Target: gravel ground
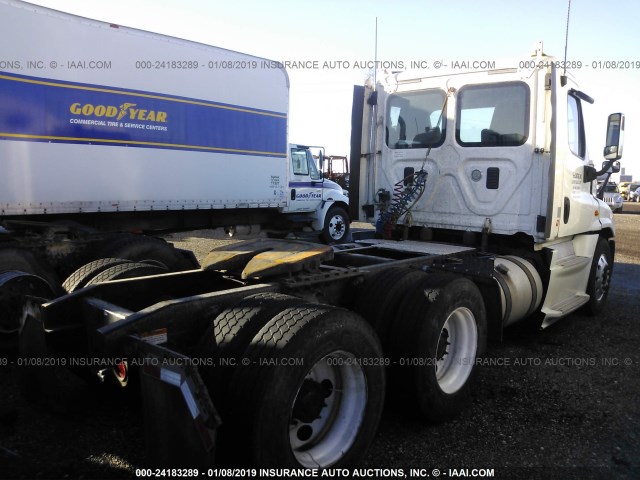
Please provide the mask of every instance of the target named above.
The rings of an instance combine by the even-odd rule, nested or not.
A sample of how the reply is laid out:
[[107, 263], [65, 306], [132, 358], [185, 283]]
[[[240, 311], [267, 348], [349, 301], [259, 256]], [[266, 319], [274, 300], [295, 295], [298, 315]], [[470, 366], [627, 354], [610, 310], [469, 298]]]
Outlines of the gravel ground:
[[[640, 326], [637, 313], [640, 309], [640, 213], [640, 205], [625, 204], [625, 213], [616, 215], [618, 248], [612, 289], [607, 310], [602, 316], [595, 318], [574, 314], [543, 332], [531, 334], [516, 328], [507, 331], [502, 342], [489, 345], [485, 364], [481, 370], [471, 406], [454, 420], [437, 425], [425, 424], [398, 399], [388, 405], [378, 434], [362, 468], [369, 478], [388, 478], [401, 473], [410, 478], [485, 476], [492, 472], [495, 478], [640, 478]], [[143, 430], [140, 410], [129, 399], [111, 396], [68, 378], [65, 404], [53, 410], [25, 403], [20, 396], [15, 367], [9, 364], [0, 369], [0, 478], [126, 478], [135, 476], [135, 468], [143, 465]], [[192, 249], [201, 260], [212, 246], [227, 240], [222, 233], [201, 231], [167, 237], [178, 246]]]

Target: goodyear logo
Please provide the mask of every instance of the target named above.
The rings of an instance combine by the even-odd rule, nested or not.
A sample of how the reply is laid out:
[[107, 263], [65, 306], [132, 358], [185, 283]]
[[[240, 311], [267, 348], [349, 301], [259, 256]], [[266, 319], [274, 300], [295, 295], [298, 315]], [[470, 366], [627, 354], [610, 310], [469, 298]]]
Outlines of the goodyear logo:
[[118, 106], [108, 105], [94, 105], [88, 103], [84, 104], [77, 102], [70, 105], [70, 112], [75, 115], [81, 115], [87, 117], [95, 117], [109, 119], [113, 119], [117, 121], [123, 120], [146, 121], [165, 123], [167, 122], [167, 112], [161, 111], [144, 109], [139, 107], [134, 103], [124, 103]]

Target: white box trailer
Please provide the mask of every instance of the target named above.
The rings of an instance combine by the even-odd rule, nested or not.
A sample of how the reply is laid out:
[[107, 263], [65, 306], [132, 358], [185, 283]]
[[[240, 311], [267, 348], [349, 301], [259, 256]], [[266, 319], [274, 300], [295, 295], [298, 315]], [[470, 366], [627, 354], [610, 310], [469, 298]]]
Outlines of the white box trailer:
[[285, 71], [262, 59], [236, 52], [77, 17], [12, 1], [2, 3], [1, 28], [6, 41], [2, 41], [0, 88], [0, 150], [6, 174], [0, 180], [2, 215], [126, 211], [159, 209], [168, 210], [255, 207], [287, 207], [287, 125], [289, 82]]
[[323, 180], [310, 148], [288, 143], [289, 80], [286, 72], [278, 63], [242, 53], [80, 17], [13, 0], [0, 0], [0, 163], [0, 271], [20, 270], [46, 277], [54, 286], [84, 262], [114, 255], [134, 260], [155, 259], [172, 270], [188, 268], [183, 258], [167, 260], [168, 248], [155, 242], [141, 254], [139, 237], [132, 248], [130, 239], [109, 235], [114, 232], [140, 232], [218, 227], [254, 226], [269, 229], [278, 236], [305, 227], [321, 232], [325, 242], [340, 242], [348, 238], [348, 198], [337, 184]]

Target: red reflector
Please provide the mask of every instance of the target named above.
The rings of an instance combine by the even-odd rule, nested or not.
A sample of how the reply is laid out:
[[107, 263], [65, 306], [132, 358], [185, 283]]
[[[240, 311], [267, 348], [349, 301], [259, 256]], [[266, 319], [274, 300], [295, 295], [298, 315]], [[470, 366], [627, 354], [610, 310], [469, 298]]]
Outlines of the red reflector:
[[119, 362], [117, 366], [116, 371], [116, 375], [117, 375], [119, 379], [125, 379], [127, 376], [127, 368], [126, 363], [122, 362]]

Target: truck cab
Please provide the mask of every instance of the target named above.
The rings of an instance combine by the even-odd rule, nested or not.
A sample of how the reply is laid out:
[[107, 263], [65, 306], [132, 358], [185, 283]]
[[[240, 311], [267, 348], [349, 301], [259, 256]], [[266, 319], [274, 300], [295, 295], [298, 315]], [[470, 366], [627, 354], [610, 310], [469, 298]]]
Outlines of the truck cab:
[[289, 144], [291, 170], [290, 174], [288, 203], [285, 211], [290, 214], [313, 214], [312, 228], [317, 231], [321, 231], [323, 239], [328, 243], [340, 243], [348, 238], [350, 220], [347, 212], [349, 199], [345, 191], [336, 183], [323, 177], [322, 170], [324, 159], [324, 149], [320, 147], [315, 147], [296, 144]]
[[350, 154], [359, 156], [357, 185], [351, 197], [353, 212], [358, 211], [360, 220], [375, 222], [380, 236], [440, 241], [474, 247], [498, 255], [515, 255], [532, 263], [534, 275], [544, 284], [545, 296], [540, 305], [546, 325], [590, 302], [588, 280], [599, 244], [604, 242], [610, 255], [602, 259], [600, 272], [606, 271], [599, 284], [608, 283], [615, 247], [612, 211], [598, 192], [596, 178], [609, 170], [622, 151], [624, 117], [621, 113], [610, 116], [603, 170], [598, 173], [587, 152], [584, 112], [594, 100], [580, 89], [575, 78], [561, 68], [561, 62], [543, 53], [541, 43], [531, 57], [484, 69], [433, 73], [429, 71], [395, 73], [362, 89], [363, 98], [354, 109], [354, 119], [361, 121], [362, 135]]
[[592, 229], [594, 223], [610, 225], [611, 216], [603, 202], [594, 197], [591, 183], [583, 180], [583, 169], [591, 165], [586, 149], [583, 112], [590, 100], [570, 77], [560, 86], [561, 72], [554, 65], [555, 60], [540, 53], [534, 60], [520, 62], [520, 66], [534, 68], [515, 68], [429, 77], [400, 73], [386, 79], [386, 85], [379, 85], [377, 92], [378, 126], [375, 138], [379, 156], [366, 167], [376, 180], [374, 186], [361, 192], [361, 203], [381, 204], [376, 197], [381, 189], [391, 193], [395, 183], [422, 168], [427, 172], [426, 189], [419, 202], [411, 210], [411, 225], [439, 229], [482, 232], [490, 219], [492, 233], [506, 235], [525, 234], [537, 244]]

